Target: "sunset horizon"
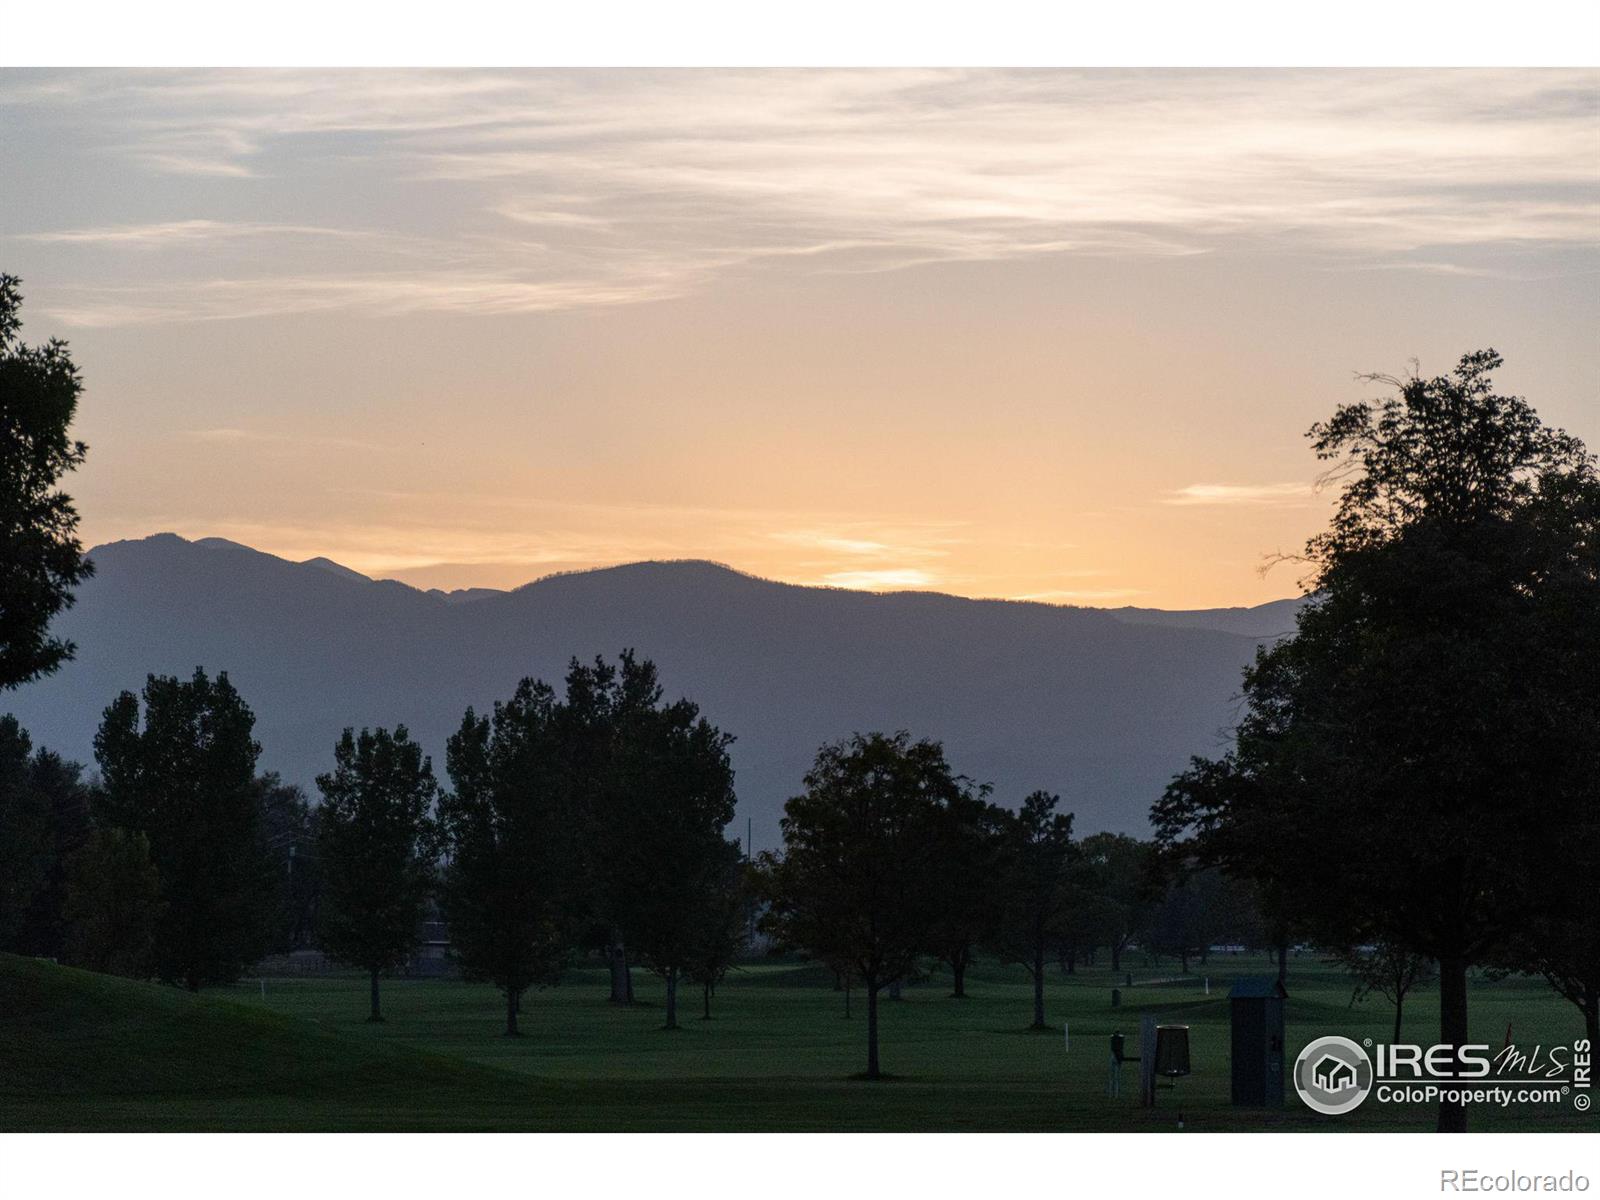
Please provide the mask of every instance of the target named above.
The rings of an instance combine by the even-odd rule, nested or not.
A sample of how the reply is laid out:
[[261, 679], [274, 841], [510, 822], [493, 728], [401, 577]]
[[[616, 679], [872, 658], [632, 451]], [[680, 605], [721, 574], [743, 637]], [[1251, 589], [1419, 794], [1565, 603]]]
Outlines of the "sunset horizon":
[[222, 537], [295, 560], [324, 555], [365, 574], [440, 588], [513, 586], [555, 572], [652, 559], [702, 558], [783, 582], [1087, 604], [1192, 608], [1255, 604], [1300, 593], [1294, 557], [1331, 511], [1305, 431], [1337, 406], [1383, 393], [1359, 375], [1444, 374], [1463, 354], [1492, 345], [1505, 356], [1504, 385], [1580, 435], [1591, 419], [1599, 199], [1586, 71], [9, 71], [0, 85], [11, 128], [11, 194], [0, 218], [0, 248], [26, 296], [25, 337], [66, 337], [87, 378], [78, 431], [93, 450], [78, 483], [89, 544], [159, 532]]

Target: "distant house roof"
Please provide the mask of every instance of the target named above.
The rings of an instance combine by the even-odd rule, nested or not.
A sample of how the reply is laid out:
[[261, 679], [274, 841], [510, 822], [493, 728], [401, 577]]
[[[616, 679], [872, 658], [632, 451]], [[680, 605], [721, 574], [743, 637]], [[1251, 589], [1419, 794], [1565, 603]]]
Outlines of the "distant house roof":
[[1242, 977], [1235, 981], [1229, 993], [1230, 998], [1287, 998], [1288, 993], [1276, 976]]

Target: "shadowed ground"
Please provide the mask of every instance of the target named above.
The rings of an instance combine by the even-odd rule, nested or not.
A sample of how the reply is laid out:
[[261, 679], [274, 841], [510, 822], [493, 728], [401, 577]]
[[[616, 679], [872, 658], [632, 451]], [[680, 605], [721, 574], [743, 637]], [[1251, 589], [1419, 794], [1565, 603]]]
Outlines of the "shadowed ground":
[[[607, 1004], [603, 971], [574, 971], [569, 984], [525, 997], [522, 1039], [500, 1038], [503, 1006], [492, 988], [451, 981], [386, 981], [384, 1026], [365, 1025], [365, 981], [357, 976], [265, 980], [200, 995], [0, 955], [0, 1129], [1053, 1130], [1157, 1130], [1174, 1128], [1180, 1106], [1189, 1130], [1431, 1129], [1432, 1109], [1367, 1104], [1347, 1118], [1319, 1118], [1291, 1095], [1282, 1113], [1260, 1113], [1228, 1106], [1227, 978], [1269, 970], [1262, 960], [1213, 960], [1209, 999], [1195, 986], [1137, 986], [1172, 969], [1136, 968], [1122, 1008], [1111, 1008], [1109, 971], [1050, 976], [1047, 998], [1052, 1032], [1027, 1033], [1031, 992], [1022, 972], [984, 965], [969, 975], [970, 1000], [947, 1000], [947, 981], [936, 978], [883, 1005], [883, 1068], [897, 1077], [875, 1085], [848, 1079], [864, 1062], [864, 1019], [859, 992], [853, 1021], [823, 971], [801, 964], [759, 964], [739, 972], [718, 989], [712, 1022], [698, 1021], [698, 995], [685, 996], [685, 1029], [662, 1033], [657, 981], [639, 972], [640, 1005], [624, 1009]], [[1195, 1072], [1148, 1111], [1137, 1106], [1136, 1066], [1125, 1067], [1122, 1099], [1105, 1098], [1107, 1035], [1120, 1028], [1134, 1050], [1142, 1012], [1191, 1025]], [[1474, 1039], [1500, 1046], [1509, 1020], [1517, 1043], [1568, 1041], [1582, 1034], [1578, 1013], [1533, 980], [1476, 981], [1472, 995]], [[1349, 988], [1338, 973], [1304, 957], [1291, 964], [1290, 1052], [1325, 1032], [1388, 1040], [1392, 1015], [1381, 1001], [1348, 1008]], [[1595, 1116], [1567, 1105], [1473, 1114], [1474, 1129], [1595, 1130]], [[1424, 1043], [1436, 1035], [1436, 994], [1429, 990], [1408, 1005], [1407, 1035]], [[1063, 1051], [1060, 1019], [1071, 1025], [1071, 1052]]]

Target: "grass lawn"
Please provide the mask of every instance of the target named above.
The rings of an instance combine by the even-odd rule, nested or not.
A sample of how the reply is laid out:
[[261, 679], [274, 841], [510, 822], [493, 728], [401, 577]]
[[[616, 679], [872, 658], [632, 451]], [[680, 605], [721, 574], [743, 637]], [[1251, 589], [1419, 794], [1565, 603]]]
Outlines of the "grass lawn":
[[[1022, 971], [982, 966], [970, 973], [967, 1001], [948, 1000], [948, 980], [936, 977], [881, 1005], [883, 1069], [895, 1077], [875, 1084], [850, 1079], [865, 1062], [865, 1004], [857, 992], [851, 1020], [824, 972], [803, 964], [761, 963], [737, 971], [718, 989], [711, 1021], [700, 1021], [697, 993], [680, 998], [682, 1030], [662, 1031], [661, 988], [649, 974], [636, 972], [637, 1005], [610, 1006], [603, 970], [577, 969], [562, 986], [525, 997], [521, 1039], [502, 1038], [503, 1004], [492, 988], [453, 981], [387, 980], [382, 987], [386, 1024], [366, 1025], [366, 981], [355, 976], [267, 979], [194, 996], [169, 988], [98, 976], [0, 955], [0, 1129], [1054, 1130], [1174, 1130], [1180, 1107], [1188, 1130], [1432, 1129], [1432, 1108], [1368, 1103], [1344, 1118], [1318, 1117], [1291, 1094], [1278, 1113], [1229, 1107], [1227, 982], [1236, 975], [1271, 973], [1264, 959], [1212, 960], [1210, 997], [1195, 986], [1138, 986], [1173, 969], [1133, 966], [1135, 985], [1113, 1009], [1109, 970], [1050, 976], [1046, 990], [1051, 1033], [1029, 1033], [1031, 987]], [[1570, 1042], [1583, 1034], [1580, 1015], [1538, 981], [1474, 981], [1470, 997], [1474, 1039], [1499, 1047], [1509, 1021], [1518, 1044]], [[1330, 1033], [1389, 1040], [1393, 1013], [1381, 1000], [1349, 1008], [1349, 986], [1339, 972], [1304, 957], [1290, 964], [1290, 1057], [1312, 1038]], [[1145, 1110], [1137, 1102], [1137, 1067], [1125, 1067], [1121, 1099], [1105, 1097], [1109, 1033], [1128, 1033], [1131, 1053], [1145, 1012], [1190, 1025], [1195, 1072]], [[1470, 1110], [1475, 1129], [1595, 1130], [1595, 1117], [1568, 1104], [1506, 1111]], [[1407, 1037], [1427, 1043], [1437, 1035], [1437, 994], [1429, 989], [1408, 1002]], [[1071, 1050], [1063, 1050], [1061, 1020], [1070, 1024]]]

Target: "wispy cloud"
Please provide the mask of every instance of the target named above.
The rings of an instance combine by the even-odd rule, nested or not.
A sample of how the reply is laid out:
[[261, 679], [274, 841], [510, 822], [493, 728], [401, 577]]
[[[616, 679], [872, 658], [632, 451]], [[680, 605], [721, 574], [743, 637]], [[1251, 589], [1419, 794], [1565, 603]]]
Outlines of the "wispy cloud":
[[1178, 506], [1226, 506], [1302, 504], [1314, 498], [1314, 490], [1310, 484], [1286, 482], [1263, 484], [1192, 484], [1177, 490], [1162, 499], [1163, 504]]
[[962, 539], [952, 534], [951, 527], [944, 525], [889, 528], [857, 522], [831, 529], [793, 529], [776, 531], [770, 535], [775, 541], [830, 554], [879, 559], [914, 560], [934, 559], [949, 556], [951, 546], [959, 544]]
[[137, 247], [163, 247], [192, 245], [243, 238], [288, 237], [325, 237], [344, 238], [373, 236], [363, 231], [336, 229], [314, 226], [192, 219], [139, 225], [119, 225], [14, 235], [21, 240], [44, 243], [80, 244]]
[[912, 568], [887, 568], [883, 569], [838, 571], [828, 573], [815, 582], [825, 586], [862, 590], [875, 590], [919, 589], [930, 587], [936, 582], [936, 577], [925, 571]]
[[[403, 215], [413, 228], [369, 228], [376, 242], [346, 255], [305, 251], [256, 255], [253, 274], [207, 275], [203, 261], [182, 279], [140, 277], [51, 299], [57, 314], [80, 324], [130, 324], [343, 309], [361, 312], [530, 312], [653, 301], [690, 292], [722, 274], [782, 262], [787, 270], [854, 272], [1056, 255], [1170, 256], [1272, 248], [1333, 265], [1427, 263], [1430, 271], [1482, 270], [1460, 259], [1489, 246], [1515, 253], [1600, 243], [1600, 174], [1593, 143], [1595, 72], [735, 72], [300, 72], [99, 73], [0, 82], [19, 118], [64, 123], [98, 150], [213, 193], [237, 176], [291, 217], [280, 224], [232, 225], [181, 212], [162, 222], [38, 232], [34, 238], [114, 249], [238, 239], [283, 243], [345, 231], [351, 209], [345, 194], [425, 192], [428, 201]], [[420, 269], [406, 238], [437, 241], [444, 249]]]

